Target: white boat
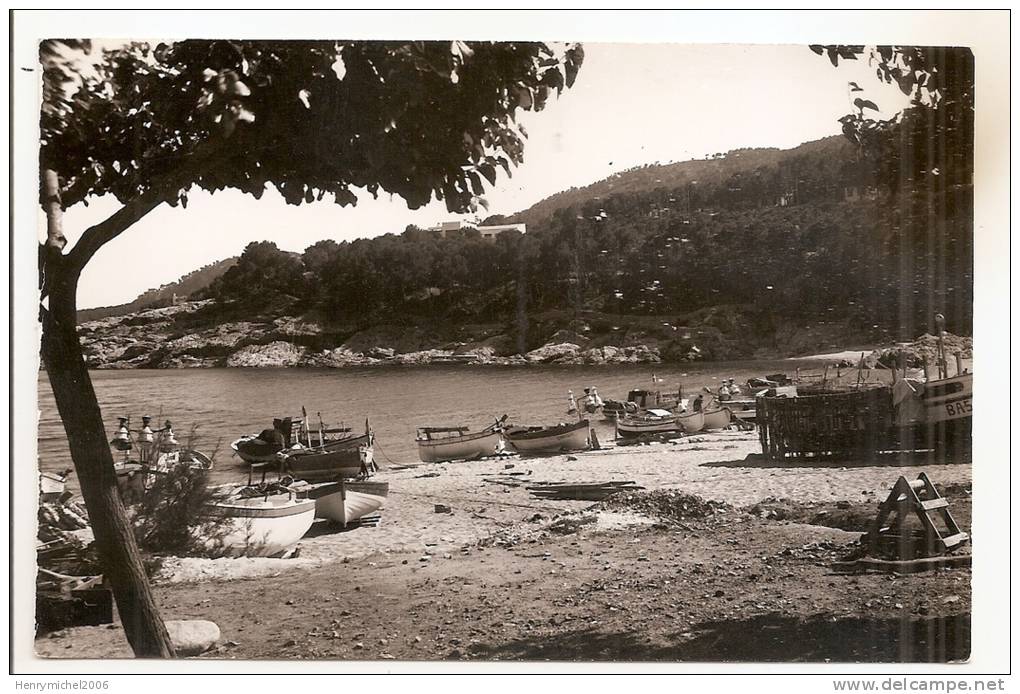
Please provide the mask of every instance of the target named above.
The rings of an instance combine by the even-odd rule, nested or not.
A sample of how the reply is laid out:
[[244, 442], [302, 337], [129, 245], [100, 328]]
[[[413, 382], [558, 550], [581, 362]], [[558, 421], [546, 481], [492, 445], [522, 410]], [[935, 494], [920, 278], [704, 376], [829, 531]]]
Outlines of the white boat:
[[701, 431], [705, 425], [705, 412], [700, 410], [694, 412], [684, 413], [676, 416], [676, 420], [680, 427], [684, 432], [689, 434]]
[[547, 454], [567, 451], [586, 450], [590, 447], [590, 426], [588, 420], [582, 420], [573, 424], [561, 424], [553, 426], [513, 427], [506, 431], [506, 438], [511, 447], [522, 454]]
[[49, 472], [39, 472], [39, 479], [40, 502], [45, 503], [58, 501], [60, 496], [64, 494], [66, 486], [66, 480], [72, 470], [68, 469], [61, 474]]
[[315, 518], [323, 518], [346, 527], [347, 524], [381, 509], [385, 504], [389, 486], [389, 482], [355, 482], [341, 481], [310, 485], [307, 492], [308, 498], [315, 501]]
[[294, 492], [279, 485], [242, 486], [230, 488], [220, 500], [210, 505], [210, 513], [228, 517], [219, 527], [214, 537], [205, 538], [206, 548], [224, 556], [268, 557], [284, 553], [301, 539], [311, 526], [315, 516], [315, 501], [311, 499], [302, 499]]
[[726, 428], [731, 422], [731, 410], [727, 407], [722, 407], [711, 410], [703, 411], [703, 429], [706, 430]]
[[482, 431], [471, 434], [467, 427], [418, 427], [416, 438], [420, 459], [424, 462], [429, 463], [456, 460], [469, 460], [494, 455], [502, 437], [502, 428], [505, 416]]
[[651, 434], [679, 433], [683, 431], [676, 415], [666, 410], [658, 409], [652, 409], [640, 416], [629, 416], [618, 419], [616, 423], [617, 436], [625, 438]]

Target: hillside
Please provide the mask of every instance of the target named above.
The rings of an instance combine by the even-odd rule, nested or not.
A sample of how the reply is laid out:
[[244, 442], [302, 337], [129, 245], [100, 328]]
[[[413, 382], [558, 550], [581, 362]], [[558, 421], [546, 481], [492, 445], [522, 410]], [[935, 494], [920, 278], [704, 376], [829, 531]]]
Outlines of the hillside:
[[233, 257], [214, 262], [187, 274], [176, 281], [154, 289], [149, 289], [130, 302], [118, 305], [79, 310], [77, 316], [80, 323], [116, 316], [122, 316], [147, 309], [168, 306], [176, 295], [178, 300], [185, 300], [203, 291], [215, 280], [236, 264], [238, 257]]
[[[841, 138], [832, 137], [790, 149], [739, 150], [707, 160], [636, 168], [583, 188], [561, 192], [512, 217], [528, 224], [527, 234], [509, 230], [488, 241], [473, 231], [442, 239], [412, 226], [401, 233], [347, 242], [321, 241], [299, 254], [283, 252], [270, 242], [252, 243], [202, 291], [190, 293], [206, 302], [162, 318], [173, 352], [134, 345], [129, 322], [120, 324], [118, 341], [94, 350], [93, 365], [137, 366], [273, 363], [343, 365], [408, 353], [410, 360], [457, 359], [468, 352], [502, 360], [564, 359], [576, 361], [730, 359], [815, 353], [852, 344], [906, 340], [933, 329], [933, 315], [941, 311], [953, 333], [970, 334], [973, 309], [973, 200], [970, 186], [954, 186], [936, 201], [925, 190], [891, 190], [876, 183], [871, 165]], [[86, 339], [101, 344], [112, 325], [91, 324]]]
[[[808, 142], [788, 150], [773, 148], [745, 148], [715, 155], [711, 158], [666, 164], [651, 164], [626, 170], [581, 188], [571, 188], [548, 197], [527, 209], [507, 217], [509, 222], [523, 222], [531, 225], [538, 224], [547, 219], [558, 209], [581, 205], [590, 201], [605, 199], [613, 195], [649, 192], [658, 189], [670, 189], [684, 192], [679, 201], [682, 205], [687, 203], [687, 185], [715, 188], [742, 174], [758, 175], [767, 170], [791, 169], [797, 160], [822, 156], [833, 161], [849, 160], [854, 150], [843, 136], [832, 136], [820, 140]], [[797, 186], [793, 176], [789, 174], [777, 189], [777, 194], [794, 193]], [[697, 195], [696, 188], [689, 192], [696, 205]]]

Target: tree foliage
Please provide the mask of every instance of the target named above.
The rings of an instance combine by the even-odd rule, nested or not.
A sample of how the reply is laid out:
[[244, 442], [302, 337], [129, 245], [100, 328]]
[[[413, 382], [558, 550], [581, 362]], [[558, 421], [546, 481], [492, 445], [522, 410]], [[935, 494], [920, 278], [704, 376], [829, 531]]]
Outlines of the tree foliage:
[[414, 209], [436, 197], [458, 212], [472, 207], [501, 169], [508, 175], [523, 159], [524, 130], [516, 121], [519, 110], [542, 110], [549, 97], [572, 85], [584, 55], [580, 45], [553, 47], [540, 43], [264, 41], [192, 41], [153, 45], [137, 43], [104, 52], [88, 72], [68, 68], [69, 61], [52, 57], [91, 48], [87, 42], [71, 42], [47, 49], [48, 96], [42, 115], [42, 166], [55, 170], [66, 184], [62, 199], [65, 208], [92, 196], [113, 195], [124, 203], [162, 185], [168, 202], [187, 204], [187, 191], [193, 184], [210, 192], [232, 187], [259, 198], [270, 184], [291, 204], [330, 198], [341, 205], [356, 204], [355, 188], [399, 195]]
[[[812, 45], [811, 50], [826, 57], [837, 67], [840, 60], [857, 60], [864, 55], [880, 81], [897, 86], [910, 100], [910, 107], [890, 119], [878, 118], [867, 112], [879, 110], [874, 102], [858, 97], [854, 101], [857, 110], [840, 118], [844, 135], [852, 142], [868, 150], [875, 165], [875, 174], [887, 185], [909, 189], [926, 185], [944, 189], [973, 185], [974, 59], [970, 49], [956, 47]], [[850, 82], [852, 92], [865, 92], [864, 87]]]

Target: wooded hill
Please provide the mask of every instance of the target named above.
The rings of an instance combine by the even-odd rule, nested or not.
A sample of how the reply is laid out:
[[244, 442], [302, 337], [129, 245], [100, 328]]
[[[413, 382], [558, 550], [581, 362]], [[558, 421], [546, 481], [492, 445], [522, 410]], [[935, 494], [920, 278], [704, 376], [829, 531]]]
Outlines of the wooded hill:
[[673, 328], [698, 327], [714, 321], [724, 339], [700, 347], [710, 358], [746, 357], [763, 348], [784, 349], [783, 334], [835, 325], [829, 336], [854, 342], [911, 338], [929, 330], [934, 312], [944, 312], [954, 333], [970, 334], [972, 311], [972, 191], [966, 186], [941, 199], [936, 210], [923, 190], [892, 191], [876, 182], [857, 148], [838, 135], [790, 149], [740, 149], [710, 159], [632, 169], [585, 187], [561, 192], [516, 215], [485, 220], [527, 222], [527, 235], [508, 230], [494, 240], [482, 240], [475, 231], [444, 239], [412, 226], [400, 233], [349, 242], [321, 241], [299, 255], [283, 252], [270, 242], [251, 243], [233, 266], [192, 297], [217, 300], [188, 321], [213, 323], [252, 313], [308, 316], [343, 335], [384, 323], [426, 326], [432, 333], [454, 339], [469, 325], [501, 325], [519, 351], [540, 346], [554, 328], [584, 329], [586, 316], [613, 316], [613, 330], [657, 316]]
[[238, 259], [236, 256], [208, 264], [183, 276], [178, 280], [144, 292], [130, 302], [118, 305], [78, 310], [77, 315], [79, 323], [115, 316], [124, 315], [146, 309], [166, 306], [170, 304], [175, 296], [179, 299], [185, 299], [203, 290], [235, 264]]

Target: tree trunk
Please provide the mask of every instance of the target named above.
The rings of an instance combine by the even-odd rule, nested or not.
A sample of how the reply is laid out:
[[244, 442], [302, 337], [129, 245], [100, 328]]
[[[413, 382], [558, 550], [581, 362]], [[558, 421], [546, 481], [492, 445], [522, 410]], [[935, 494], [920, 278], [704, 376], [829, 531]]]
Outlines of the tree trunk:
[[111, 586], [127, 638], [137, 657], [174, 657], [173, 647], [154, 600], [134, 535], [118, 492], [113, 457], [106, 437], [104, 423], [93, 386], [86, 367], [76, 329], [76, 295], [78, 272], [68, 266], [67, 258], [55, 247], [43, 245], [45, 293], [49, 306], [43, 310], [42, 355], [60, 417], [67, 435], [71, 453], [99, 553], [104, 576]]

